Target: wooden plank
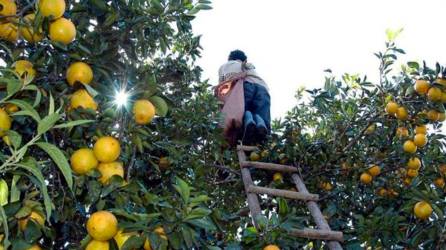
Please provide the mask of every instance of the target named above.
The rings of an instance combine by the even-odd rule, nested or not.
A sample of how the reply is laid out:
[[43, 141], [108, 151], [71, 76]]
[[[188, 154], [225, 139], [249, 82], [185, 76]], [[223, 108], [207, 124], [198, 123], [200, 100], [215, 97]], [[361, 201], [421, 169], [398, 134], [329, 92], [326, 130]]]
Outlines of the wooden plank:
[[[322, 230], [331, 230], [320, 209], [316, 202], [312, 201], [308, 201], [307, 206], [312, 216], [313, 217], [318, 228]], [[302, 193], [309, 193], [303, 181], [298, 174], [292, 174], [292, 178], [294, 182], [296, 185], [297, 190]], [[342, 247], [338, 241], [328, 241], [327, 244], [330, 250], [342, 250]]]
[[251, 184], [248, 188], [249, 193], [265, 194], [274, 196], [278, 196], [293, 199], [307, 201], [317, 201], [319, 198], [319, 196], [314, 194], [304, 193], [285, 190], [268, 188], [256, 186]]
[[[254, 184], [253, 183], [252, 178], [250, 173], [250, 169], [244, 168], [240, 164], [242, 176], [242, 179], [244, 184], [245, 190], [247, 197], [248, 204], [251, 214], [253, 221], [254, 227], [258, 228], [255, 218], [257, 218], [257, 216], [261, 215], [261, 210], [259, 202], [258, 197], [257, 195], [248, 191], [249, 187]], [[245, 161], [246, 161], [246, 155], [243, 149], [239, 149], [237, 152], [239, 160], [240, 163]]]
[[270, 170], [280, 172], [287, 172], [292, 173], [297, 172], [297, 168], [292, 166], [277, 164], [261, 162], [251, 161], [244, 161], [246, 162], [241, 162], [241, 166], [244, 167], [252, 167], [260, 169]]
[[302, 238], [314, 239], [323, 240], [329, 240], [333, 241], [342, 242], [343, 240], [343, 233], [338, 231], [323, 230], [319, 230], [307, 228], [306, 229], [300, 230], [296, 229], [292, 229], [288, 231], [290, 235]]
[[237, 151], [245, 151], [249, 152], [251, 151], [255, 151], [259, 150], [259, 148], [255, 146], [248, 146], [242, 145], [238, 145], [237, 147]]

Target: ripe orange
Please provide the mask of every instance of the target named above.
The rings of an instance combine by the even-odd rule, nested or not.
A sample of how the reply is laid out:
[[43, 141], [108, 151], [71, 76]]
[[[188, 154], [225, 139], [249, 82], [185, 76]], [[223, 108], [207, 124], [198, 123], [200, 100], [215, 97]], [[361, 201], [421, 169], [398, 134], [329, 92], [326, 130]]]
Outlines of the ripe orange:
[[10, 117], [7, 112], [3, 109], [0, 109], [0, 135], [1, 137], [5, 135], [5, 134], [11, 127], [12, 122]]
[[427, 117], [431, 122], [435, 122], [438, 121], [439, 117], [439, 113], [435, 110], [429, 110], [427, 113]]
[[436, 79], [435, 82], [441, 85], [446, 87], [446, 78], [440, 78], [440, 77]]
[[378, 176], [381, 172], [381, 170], [379, 166], [376, 165], [372, 166], [372, 167], [368, 169], [368, 173], [373, 177], [374, 177]]
[[408, 118], [408, 114], [407, 110], [403, 107], [399, 107], [396, 113], [396, 118], [400, 120], [407, 120]]
[[446, 119], [446, 114], [444, 113], [439, 112], [438, 115], [438, 121], [441, 122], [445, 121]]
[[390, 115], [395, 115], [397, 113], [399, 106], [398, 104], [392, 101], [388, 102], [385, 108], [386, 113], [388, 113]]
[[414, 142], [416, 146], [420, 147], [424, 147], [427, 143], [427, 138], [425, 134], [416, 134], [414, 138]]
[[428, 202], [424, 201], [419, 201], [421, 202], [416, 203], [413, 210], [415, 215], [418, 219], [424, 220], [428, 218], [429, 218], [433, 211], [432, 207], [431, 206]]
[[260, 159], [260, 155], [256, 152], [252, 151], [254, 152], [251, 152], [250, 156], [250, 160], [253, 161], [259, 161]]
[[276, 172], [273, 176], [273, 181], [276, 182], [282, 182], [283, 180], [283, 176], [280, 172]]
[[408, 169], [407, 172], [407, 176], [413, 178], [418, 176], [418, 174], [419, 174], [417, 169]]
[[263, 158], [267, 158], [269, 155], [269, 154], [268, 150], [263, 150], [261, 153], [261, 157]]
[[444, 188], [445, 184], [445, 181], [443, 177], [439, 177], [435, 179], [434, 182], [435, 186], [437, 186], [439, 188]]
[[441, 174], [446, 175], [446, 164], [443, 164], [439, 166], [439, 170]]
[[41, 14], [45, 17], [53, 17], [50, 19], [57, 19], [63, 16], [63, 15], [65, 11], [66, 5], [64, 0], [40, 0], [38, 4], [39, 9]]
[[79, 82], [85, 84], [90, 84], [93, 79], [93, 72], [90, 66], [87, 64], [83, 62], [75, 62], [70, 65], [66, 72], [66, 78], [70, 86], [72, 86], [77, 82]]
[[398, 127], [396, 133], [396, 135], [400, 138], [408, 137], [409, 136], [409, 132], [407, 128], [403, 127]]
[[129, 232], [125, 233], [121, 230], [120, 229], [114, 237], [114, 239], [119, 249], [122, 249], [122, 247], [128, 239], [135, 235], [137, 235], [137, 233], [133, 232]]
[[93, 152], [93, 150], [87, 148], [83, 148], [78, 150], [73, 153], [70, 159], [71, 167], [74, 173], [81, 175], [87, 174], [90, 171], [98, 166], [98, 161], [95, 156]]
[[11, 22], [7, 22], [5, 23], [0, 23], [0, 39], [1, 39], [14, 43], [18, 40], [18, 28], [16, 24]]
[[429, 100], [433, 102], [436, 102], [441, 101], [442, 97], [442, 93], [441, 89], [440, 89], [436, 87], [431, 87], [433, 88], [430, 88], [427, 94], [428, 101]]
[[321, 182], [320, 184], [320, 188], [321, 188], [326, 191], [331, 191], [333, 189], [333, 185], [329, 182]]
[[93, 98], [85, 89], [80, 89], [73, 93], [73, 94], [70, 99], [70, 109], [74, 109], [81, 108], [88, 109], [97, 110], [98, 106], [94, 99]]
[[158, 165], [161, 171], [162, 170], [167, 170], [170, 166], [170, 160], [166, 157], [160, 157], [158, 164]]
[[158, 226], [158, 227], [154, 229], [154, 232], [159, 235], [162, 239], [166, 240], [168, 239], [165, 232], [163, 227], [162, 226]]
[[42, 250], [42, 249], [38, 244], [34, 244], [34, 245], [27, 249], [28, 250]]
[[19, 107], [17, 105], [9, 103], [9, 105], [8, 103], [5, 107], [5, 110], [10, 114], [17, 112], [19, 109]]
[[388, 191], [388, 194], [389, 196], [394, 198], [395, 197], [399, 196], [399, 193], [394, 190], [395, 189], [390, 188]]
[[32, 211], [29, 216], [23, 219], [20, 219], [18, 222], [19, 228], [22, 232], [23, 231], [26, 229], [28, 221], [31, 219], [34, 222], [42, 226], [45, 224], [45, 219], [43, 216], [36, 212]]
[[0, 0], [0, 6], [3, 8], [0, 8], [0, 16], [9, 16], [16, 15], [17, 9], [17, 5], [16, 7], [15, 1], [9, 0]]
[[265, 250], [280, 250], [280, 248], [276, 245], [271, 244], [266, 246], [262, 249]]
[[373, 179], [373, 178], [370, 174], [363, 172], [365, 173], [362, 173], [360, 177], [360, 181], [364, 184], [368, 185], [368, 184], [372, 183]]
[[417, 125], [415, 129], [415, 133], [418, 134], [427, 134], [427, 129], [426, 125]]
[[427, 94], [430, 86], [430, 83], [426, 80], [416, 80], [415, 86], [415, 90], [418, 94], [423, 95]]
[[446, 103], [446, 92], [442, 92], [441, 101], [442, 103]]
[[93, 239], [100, 241], [106, 241], [111, 239], [117, 234], [118, 230], [118, 222], [115, 216], [111, 213], [107, 211], [99, 211], [92, 214], [88, 220], [86, 225], [88, 233]]
[[91, 240], [87, 245], [85, 249], [86, 250], [109, 250], [110, 246], [108, 241], [103, 241]]
[[67, 45], [72, 42], [75, 38], [76, 34], [76, 28], [74, 24], [69, 20], [64, 18], [60, 18], [50, 24], [49, 32], [49, 36], [52, 41], [59, 42], [63, 44]]
[[109, 163], [100, 163], [98, 167], [99, 172], [101, 173], [101, 178], [100, 176], [99, 181], [103, 184], [108, 184], [111, 177], [115, 175], [122, 176], [120, 177], [124, 178], [124, 171], [123, 164], [120, 162], [113, 162]]
[[413, 169], [418, 170], [421, 166], [421, 162], [419, 158], [417, 157], [411, 157], [408, 162], [407, 165], [407, 166], [409, 169]]
[[404, 151], [408, 153], [413, 154], [417, 151], [417, 147], [415, 143], [411, 140], [407, 140], [403, 145], [403, 147]]
[[120, 144], [118, 140], [113, 137], [109, 136], [105, 136], [98, 139], [94, 145], [94, 146], [93, 150], [96, 157], [99, 161], [105, 163], [109, 163], [117, 160], [119, 157], [121, 149], [120, 148]]
[[154, 117], [156, 112], [155, 108], [151, 102], [147, 100], [138, 100], [134, 103], [133, 107], [133, 111], [134, 119], [137, 124], [144, 125], [150, 123]]
[[409, 186], [411, 185], [412, 181], [413, 180], [409, 177], [405, 177], [407, 178], [404, 178], [403, 183], [404, 185]]
[[35, 30], [34, 25], [35, 14], [28, 14], [23, 18], [23, 22], [19, 28], [20, 35], [27, 41], [31, 43], [40, 42], [43, 38], [43, 30], [41, 26], [37, 27]]

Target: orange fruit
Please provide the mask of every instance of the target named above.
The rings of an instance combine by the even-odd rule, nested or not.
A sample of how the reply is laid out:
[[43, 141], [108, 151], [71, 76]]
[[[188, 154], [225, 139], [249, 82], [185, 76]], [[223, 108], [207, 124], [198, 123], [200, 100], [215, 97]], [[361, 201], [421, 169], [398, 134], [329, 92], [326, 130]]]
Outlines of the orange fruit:
[[253, 161], [259, 161], [260, 159], [260, 155], [256, 152], [252, 151], [254, 152], [251, 152], [250, 156], [250, 160]]
[[283, 179], [283, 175], [281, 173], [277, 172], [273, 175], [273, 181], [276, 182], [282, 182]]
[[0, 16], [11, 16], [16, 15], [17, 9], [17, 5], [16, 7], [15, 1], [9, 0], [0, 0]]
[[434, 182], [435, 186], [437, 186], [439, 188], [444, 188], [445, 184], [445, 181], [443, 177], [439, 177], [435, 179]]
[[109, 242], [107, 241], [103, 241], [91, 240], [87, 245], [85, 249], [86, 250], [108, 250], [110, 249]]
[[12, 121], [10, 117], [7, 112], [3, 109], [0, 109], [0, 137], [3, 137], [8, 130], [10, 130], [12, 123]]
[[407, 176], [413, 178], [418, 176], [418, 174], [419, 174], [417, 169], [408, 169], [407, 172]]
[[144, 125], [150, 123], [154, 117], [156, 112], [155, 108], [151, 102], [147, 100], [138, 100], [134, 103], [133, 107], [133, 111], [134, 119], [137, 124]]
[[365, 173], [362, 173], [360, 177], [360, 181], [364, 184], [368, 185], [369, 184], [373, 181], [373, 177], [369, 174], [364, 172]]
[[7, 23], [0, 23], [0, 39], [2, 39], [13, 43], [17, 42], [19, 35], [18, 31], [18, 27], [15, 23], [9, 22], [5, 22]]
[[93, 79], [93, 72], [90, 66], [87, 64], [83, 62], [75, 62], [70, 65], [66, 72], [66, 78], [70, 86], [72, 86], [77, 82], [79, 82], [85, 84], [90, 84]]
[[381, 172], [381, 170], [379, 166], [375, 165], [373, 166], [368, 169], [368, 173], [373, 177], [374, 177], [378, 176]]
[[416, 134], [413, 141], [414, 141], [415, 145], [419, 147], [424, 147], [427, 143], [427, 138], [425, 134]]
[[441, 101], [442, 103], [446, 103], [446, 92], [442, 92]]
[[9, 103], [9, 105], [8, 103], [5, 107], [5, 110], [10, 114], [14, 113], [18, 111], [19, 111], [19, 107], [17, 105]]
[[35, 24], [34, 25], [35, 14], [27, 14], [23, 19], [23, 23], [20, 25], [19, 30], [21, 36], [27, 41], [31, 43], [40, 42], [43, 38], [43, 30], [41, 26], [37, 27], [36, 29], [34, 28]]
[[421, 220], [425, 220], [425, 219], [429, 218], [433, 211], [432, 207], [431, 206], [428, 202], [424, 201], [419, 201], [421, 202], [416, 203], [413, 210], [416, 217]]
[[440, 77], [436, 79], [435, 82], [441, 85], [446, 87], [446, 78], [440, 78]]
[[70, 159], [71, 167], [74, 173], [81, 175], [87, 174], [90, 171], [98, 166], [98, 161], [95, 156], [93, 150], [87, 148], [83, 148], [78, 150], [73, 153]]
[[170, 166], [170, 160], [166, 157], [160, 157], [158, 164], [158, 165], [161, 171], [162, 170], [167, 170]]
[[415, 90], [418, 94], [423, 95], [427, 94], [430, 87], [430, 83], [426, 80], [416, 80], [415, 86]]
[[417, 125], [415, 129], [415, 133], [418, 134], [427, 134], [427, 129], [426, 125]]
[[446, 114], [444, 113], [440, 113], [439, 111], [438, 116], [438, 121], [441, 122], [445, 121], [446, 119]]
[[385, 188], [381, 187], [377, 190], [377, 194], [382, 197], [383, 197], [387, 196], [388, 192]]
[[411, 185], [412, 181], [413, 180], [409, 177], [405, 177], [407, 178], [404, 178], [403, 183], [404, 185], [409, 186]]
[[280, 250], [280, 248], [276, 245], [271, 244], [266, 246], [262, 249], [265, 250]]
[[427, 117], [431, 122], [435, 122], [438, 121], [439, 117], [439, 113], [435, 110], [429, 110], [427, 113]]
[[439, 166], [439, 170], [441, 174], [446, 175], [446, 164], [443, 164]]
[[396, 133], [396, 135], [400, 138], [408, 137], [409, 136], [409, 132], [407, 128], [403, 127], [398, 127]]
[[409, 169], [413, 169], [418, 170], [421, 166], [421, 162], [419, 158], [417, 157], [411, 157], [408, 162], [407, 165], [407, 166]]
[[395, 115], [397, 113], [399, 106], [398, 104], [392, 101], [388, 102], [385, 108], [386, 113], [390, 115]]
[[331, 191], [333, 189], [333, 185], [329, 182], [321, 182], [320, 184], [320, 188], [321, 188], [326, 191]]
[[118, 222], [115, 216], [111, 213], [107, 211], [99, 211], [92, 214], [88, 220], [86, 225], [88, 233], [93, 239], [100, 241], [106, 241], [111, 239], [117, 234], [118, 230]]
[[42, 249], [38, 244], [34, 244], [34, 245], [27, 249], [28, 250], [42, 250]]
[[417, 151], [417, 147], [415, 143], [411, 140], [407, 140], [403, 145], [403, 150], [408, 153], [413, 154]]
[[72, 42], [75, 38], [76, 34], [76, 28], [74, 24], [69, 20], [65, 18], [60, 18], [50, 24], [49, 32], [49, 36], [52, 41], [61, 43], [67, 45]]
[[42, 16], [47, 17], [51, 17], [51, 19], [57, 19], [63, 16], [66, 7], [65, 0], [40, 0], [38, 4], [38, 7]]
[[429, 100], [433, 102], [437, 102], [441, 101], [442, 97], [442, 93], [441, 89], [440, 89], [436, 87], [431, 87], [433, 88], [430, 88], [427, 94], [428, 101]]
[[19, 228], [22, 232], [23, 231], [26, 229], [28, 221], [31, 219], [32, 220], [37, 224], [41, 225], [42, 227], [45, 223], [45, 219], [43, 216], [36, 212], [32, 211], [28, 217], [21, 219], [18, 222]]
[[75, 109], [79, 108], [97, 110], [98, 106], [94, 99], [93, 98], [85, 89], [80, 89], [73, 93], [73, 94], [70, 99], [70, 109]]
[[396, 118], [400, 120], [407, 120], [408, 118], [408, 114], [407, 110], [403, 107], [399, 107], [396, 113]]
[[113, 137], [109, 136], [105, 136], [98, 139], [94, 145], [94, 146], [93, 150], [96, 157], [99, 161], [105, 163], [109, 163], [117, 160], [119, 157], [121, 149], [120, 148], [120, 144], [118, 140]]
[[146, 239], [143, 246], [144, 250], [152, 250], [149, 239], [147, 237]]
[[101, 178], [100, 176], [99, 181], [103, 184], [108, 184], [111, 177], [115, 175], [122, 176], [120, 177], [124, 178], [124, 171], [123, 164], [120, 162], [113, 162], [109, 163], [100, 163], [98, 167], [99, 172], [101, 173]]

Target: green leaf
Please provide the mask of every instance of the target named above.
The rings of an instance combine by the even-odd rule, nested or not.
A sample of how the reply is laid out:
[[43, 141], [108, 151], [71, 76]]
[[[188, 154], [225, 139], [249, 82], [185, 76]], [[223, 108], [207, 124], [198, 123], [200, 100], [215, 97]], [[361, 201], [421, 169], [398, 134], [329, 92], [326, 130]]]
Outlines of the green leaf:
[[57, 113], [52, 113], [41, 120], [38, 124], [38, 128], [37, 130], [39, 135], [41, 135], [45, 133], [52, 128], [55, 124], [60, 118], [60, 115]]
[[130, 238], [125, 241], [124, 246], [123, 244], [121, 250], [128, 250], [137, 249], [141, 249], [144, 243], [144, 238], [143, 238], [139, 236], [131, 236]]
[[20, 147], [22, 140], [22, 136], [20, 134], [13, 130], [10, 130], [6, 132], [6, 134], [9, 138], [13, 147], [16, 149], [18, 149]]
[[185, 203], [187, 204], [189, 200], [190, 196], [190, 191], [191, 189], [189, 185], [183, 180], [178, 177], [176, 177], [176, 180], [177, 184], [173, 186], [176, 190], [181, 196], [184, 202]]
[[154, 105], [156, 110], [156, 114], [162, 117], [164, 117], [167, 115], [168, 111], [168, 106], [164, 99], [158, 96], [153, 96], [149, 98], [149, 101]]
[[185, 221], [194, 219], [201, 218], [208, 216], [212, 211], [208, 209], [204, 208], [195, 208], [197, 209], [193, 209], [184, 219]]
[[83, 125], [94, 122], [96, 121], [92, 120], [74, 120], [76, 121], [72, 121], [54, 126], [54, 128], [59, 128], [57, 129], [64, 128], [69, 128], [81, 125]]
[[4, 179], [0, 179], [0, 205], [3, 206], [7, 204], [8, 204], [8, 200], [9, 190], [8, 185]]
[[7, 82], [7, 92], [8, 96], [12, 96], [19, 91], [22, 87], [22, 85], [20, 81], [16, 79], [12, 79], [8, 81]]
[[12, 203], [20, 200], [20, 191], [17, 187], [17, 182], [20, 180], [21, 176], [19, 175], [14, 175], [12, 180], [11, 187], [10, 202]]
[[3, 206], [0, 206], [0, 215], [1, 221], [3, 225], [3, 229], [5, 237], [3, 241], [3, 244], [6, 250], [10, 245], [9, 236], [8, 219], [7, 217], [4, 209]]
[[72, 191], [73, 185], [72, 170], [65, 156], [61, 150], [57, 147], [55, 145], [43, 142], [39, 142], [35, 144], [46, 152], [53, 160], [56, 164], [62, 173], [67, 183], [68, 186]]
[[43, 196], [46, 214], [47, 219], [49, 219], [51, 215], [52, 207], [51, 199], [50, 199], [47, 188], [47, 185], [43, 176], [35, 161], [25, 161], [15, 165], [22, 168], [30, 172], [36, 177], [40, 184], [40, 188], [42, 196]]
[[7, 102], [9, 103], [17, 105], [23, 111], [20, 111], [13, 114], [16, 115], [27, 115], [32, 117], [35, 121], [39, 122], [41, 119], [39, 115], [35, 109], [29, 104], [26, 102], [22, 100], [20, 100], [14, 99]]
[[97, 96], [98, 94], [98, 92], [88, 84], [83, 84], [83, 85], [87, 91], [93, 98]]
[[54, 103], [54, 99], [51, 93], [50, 93], [49, 108], [48, 115], [50, 115], [54, 113], [55, 107]]
[[210, 231], [214, 231], [216, 230], [216, 226], [213, 223], [213, 222], [208, 219], [207, 219], [201, 218], [203, 219], [199, 219], [191, 220], [187, 221], [187, 223], [201, 228]]

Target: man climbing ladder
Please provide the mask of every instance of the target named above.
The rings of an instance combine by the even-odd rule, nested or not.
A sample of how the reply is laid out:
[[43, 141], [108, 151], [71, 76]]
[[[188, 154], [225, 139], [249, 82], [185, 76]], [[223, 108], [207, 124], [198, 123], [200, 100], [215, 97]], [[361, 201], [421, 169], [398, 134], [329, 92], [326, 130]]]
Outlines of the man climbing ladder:
[[270, 106], [270, 97], [268, 87], [264, 80], [258, 75], [253, 65], [247, 62], [247, 57], [243, 51], [235, 50], [230, 53], [227, 62], [220, 67], [219, 72], [219, 84], [224, 83], [232, 80], [241, 75], [241, 82], [243, 85], [244, 107], [243, 126], [243, 136], [242, 138], [245, 144], [253, 144], [261, 142], [265, 140], [271, 129]]

